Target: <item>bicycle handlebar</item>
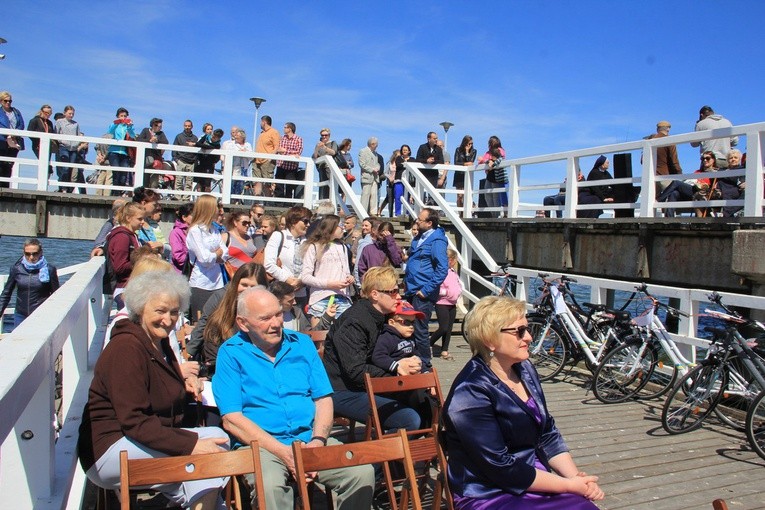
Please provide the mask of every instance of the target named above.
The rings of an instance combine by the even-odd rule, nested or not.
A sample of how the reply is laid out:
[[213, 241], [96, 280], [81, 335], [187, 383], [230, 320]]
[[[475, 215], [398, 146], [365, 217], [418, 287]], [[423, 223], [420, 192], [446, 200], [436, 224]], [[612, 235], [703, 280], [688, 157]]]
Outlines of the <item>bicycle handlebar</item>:
[[684, 312], [678, 309], [663, 303], [653, 296], [649, 291], [646, 283], [641, 283], [633, 288], [642, 293], [648, 297], [652, 299], [655, 305], [666, 310], [671, 316], [676, 317], [680, 316], [685, 317], [690, 317], [690, 314]]

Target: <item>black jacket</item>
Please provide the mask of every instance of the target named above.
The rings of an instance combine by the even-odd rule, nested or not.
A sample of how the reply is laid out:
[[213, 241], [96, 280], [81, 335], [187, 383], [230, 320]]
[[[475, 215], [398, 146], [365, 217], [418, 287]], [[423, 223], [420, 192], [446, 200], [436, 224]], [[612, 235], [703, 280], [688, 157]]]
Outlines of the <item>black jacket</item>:
[[[44, 119], [38, 115], [32, 118], [29, 123], [27, 127], [27, 131], [34, 131], [41, 132], [54, 133], [54, 129], [53, 124], [49, 119]], [[30, 140], [32, 144], [32, 148], [33, 152], [37, 155], [39, 154], [40, 139], [32, 137]], [[45, 128], [46, 124], [48, 129]]]
[[[433, 164], [442, 164], [445, 162], [442, 150], [438, 145], [435, 145], [431, 148], [427, 142], [419, 146], [415, 160], [420, 163], [427, 164], [427, 159], [432, 156], [436, 159]], [[438, 170], [434, 168], [422, 170], [423, 175], [434, 184], [438, 177]]]
[[372, 364], [371, 359], [378, 336], [382, 330], [385, 322], [385, 316], [371, 305], [370, 301], [362, 298], [353, 305], [334, 322], [327, 335], [323, 362], [331, 383], [334, 390], [365, 391], [364, 374], [368, 373], [373, 377], [381, 377], [387, 375], [387, 371]]
[[39, 270], [29, 271], [23, 266], [21, 258], [11, 268], [4, 288], [0, 297], [0, 315], [9, 304], [13, 290], [17, 287], [17, 295], [15, 312], [24, 316], [28, 316], [59, 288], [59, 282], [56, 268], [48, 263], [49, 277], [49, 282], [40, 282], [39, 277]]

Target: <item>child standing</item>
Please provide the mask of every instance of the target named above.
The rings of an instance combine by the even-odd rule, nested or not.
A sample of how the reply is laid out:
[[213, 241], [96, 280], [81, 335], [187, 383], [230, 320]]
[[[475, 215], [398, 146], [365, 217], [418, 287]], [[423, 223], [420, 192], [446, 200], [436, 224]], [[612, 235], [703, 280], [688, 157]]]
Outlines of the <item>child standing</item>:
[[458, 255], [456, 251], [448, 249], [447, 254], [449, 269], [446, 277], [440, 288], [439, 295], [440, 297], [435, 306], [435, 309], [438, 322], [438, 329], [431, 334], [430, 341], [431, 348], [440, 338], [442, 341], [441, 358], [445, 360], [454, 360], [453, 356], [448, 353], [451, 334], [456, 316], [456, 304], [462, 292], [462, 284], [456, 271], [458, 263]]

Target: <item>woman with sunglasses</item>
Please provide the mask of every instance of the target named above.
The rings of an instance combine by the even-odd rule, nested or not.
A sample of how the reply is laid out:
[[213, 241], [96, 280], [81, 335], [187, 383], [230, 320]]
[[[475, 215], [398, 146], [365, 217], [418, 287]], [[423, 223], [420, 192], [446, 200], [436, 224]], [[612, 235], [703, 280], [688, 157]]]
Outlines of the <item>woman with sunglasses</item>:
[[545, 398], [537, 372], [529, 360], [529, 345], [532, 339], [527, 326], [525, 303], [508, 297], [490, 296], [480, 300], [466, 318], [465, 331], [473, 356], [456, 378], [444, 406], [445, 445], [449, 453], [448, 466], [449, 485], [453, 493], [455, 507], [461, 510], [494, 508], [511, 509], [542, 509], [593, 510], [597, 508], [591, 501], [603, 499], [604, 494], [597, 484], [597, 477], [585, 474], [577, 468], [547, 408]]
[[[718, 178], [708, 177], [699, 177], [685, 182], [692, 184], [694, 192], [692, 199], [697, 201], [718, 200], [722, 198], [719, 185]], [[718, 171], [717, 163], [715, 154], [711, 151], [705, 151], [701, 156], [701, 168], [693, 173], [697, 174], [712, 173]], [[702, 207], [700, 208], [696, 207], [695, 211], [696, 217], [706, 217], [713, 209]]]
[[228, 273], [229, 277], [233, 277], [238, 268], [247, 263], [251, 262], [257, 250], [253, 239], [248, 233], [251, 223], [250, 215], [245, 211], [238, 211], [230, 213], [225, 223], [229, 237], [228, 248], [228, 255], [225, 259], [225, 266]]
[[0, 318], [10, 301], [14, 288], [18, 289], [14, 314], [14, 329], [60, 287], [56, 268], [48, 263], [43, 255], [42, 245], [38, 239], [33, 238], [25, 241], [23, 248], [23, 255], [11, 268], [4, 288], [0, 297]]
[[285, 228], [271, 235], [265, 248], [264, 259], [264, 266], [267, 273], [273, 279], [285, 282], [296, 288], [295, 295], [297, 303], [302, 307], [307, 303], [307, 292], [300, 278], [303, 262], [301, 246], [306, 241], [306, 234], [311, 221], [312, 214], [310, 210], [302, 206], [294, 206], [285, 213]]
[[[469, 174], [467, 167], [474, 166], [477, 155], [477, 151], [474, 147], [473, 138], [469, 135], [465, 135], [459, 147], [455, 150], [454, 159], [454, 165], [461, 165], [466, 167], [465, 172], [454, 172], [453, 185], [457, 190], [464, 190], [464, 186], [465, 176]], [[457, 196], [457, 206], [462, 208], [464, 201], [464, 196], [461, 194]]]

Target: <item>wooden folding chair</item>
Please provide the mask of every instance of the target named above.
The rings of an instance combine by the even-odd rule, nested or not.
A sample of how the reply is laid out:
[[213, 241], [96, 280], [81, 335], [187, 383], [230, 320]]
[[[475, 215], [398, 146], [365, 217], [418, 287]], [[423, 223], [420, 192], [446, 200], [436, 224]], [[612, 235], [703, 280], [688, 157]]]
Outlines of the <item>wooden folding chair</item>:
[[324, 342], [327, 336], [328, 330], [311, 330], [303, 332], [308, 335], [309, 335], [315, 346], [320, 357], [323, 359], [324, 349]]
[[[405, 431], [401, 430], [397, 434], [376, 440], [311, 448], [304, 448], [302, 443], [298, 442], [293, 443], [293, 452], [297, 476], [298, 488], [303, 510], [310, 510], [310, 501], [308, 495], [308, 484], [305, 478], [306, 473], [330, 469], [396, 461], [402, 462], [406, 473], [406, 482], [411, 488], [417, 484], [408, 440]], [[411, 491], [412, 509], [418, 510], [422, 508], [418, 490]], [[397, 507], [401, 510], [406, 510], [407, 505]]]
[[120, 498], [122, 510], [130, 510], [130, 487], [150, 486], [158, 484], [173, 483], [227, 476], [231, 477], [225, 491], [225, 501], [228, 508], [242, 509], [241, 496], [235, 476], [254, 473], [257, 497], [257, 509], [265, 510], [265, 500], [258, 441], [251, 441], [249, 450], [245, 448], [217, 453], [167, 457], [152, 459], [128, 459], [127, 450], [120, 451]]
[[[425, 472], [421, 477], [425, 483], [429, 476], [429, 467], [434, 466], [439, 473], [434, 482], [434, 493], [433, 508], [439, 508], [443, 497], [449, 509], [453, 510], [453, 503], [446, 478], [446, 462], [444, 453], [439, 442], [439, 429], [440, 415], [443, 404], [443, 397], [437, 372], [434, 368], [432, 372], [405, 376], [372, 378], [365, 373], [365, 384], [370, 404], [370, 414], [367, 421], [366, 440], [376, 437], [383, 437], [384, 433], [374, 397], [378, 395], [419, 390], [428, 391], [433, 390], [436, 394], [431, 399], [432, 420], [428, 427], [413, 431], [407, 431], [410, 441], [410, 450], [414, 462], [421, 462], [425, 464]], [[395, 506], [396, 497], [394, 487], [401, 480], [393, 480], [389, 464], [385, 463], [383, 469], [386, 486], [392, 506]], [[406, 489], [402, 491], [401, 500], [406, 503], [408, 492]]]
[[717, 499], [712, 502], [713, 508], [715, 510], [728, 510], [728, 507], [726, 502], [722, 499]]

